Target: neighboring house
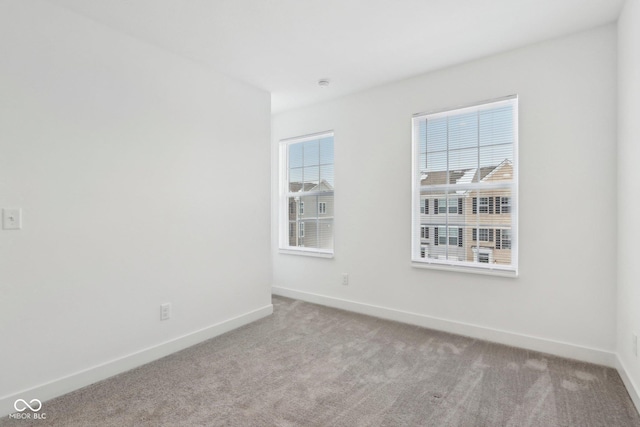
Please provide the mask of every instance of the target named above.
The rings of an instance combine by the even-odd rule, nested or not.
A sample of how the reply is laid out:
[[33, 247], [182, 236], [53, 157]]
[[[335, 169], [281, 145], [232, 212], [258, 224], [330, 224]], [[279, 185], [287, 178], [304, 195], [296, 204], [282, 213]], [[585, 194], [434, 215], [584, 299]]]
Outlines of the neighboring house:
[[[443, 190], [423, 191], [421, 195], [420, 216], [421, 257], [486, 263], [511, 264], [511, 237], [512, 205], [511, 192], [508, 187], [499, 185], [501, 181], [513, 182], [513, 166], [509, 160], [504, 160], [500, 165], [451, 171], [447, 180], [447, 171], [439, 171], [424, 173], [421, 180], [421, 186], [435, 186], [440, 189], [448, 183], [450, 191], [446, 196]], [[487, 183], [488, 189], [455, 191], [455, 184], [479, 183]]]
[[290, 182], [290, 192], [327, 192], [328, 195], [317, 194], [298, 197], [290, 197], [288, 204], [289, 229], [288, 233], [289, 239], [289, 246], [308, 247], [323, 249], [329, 249], [333, 247], [333, 232], [334, 206], [333, 187], [324, 179], [319, 182], [306, 183]]

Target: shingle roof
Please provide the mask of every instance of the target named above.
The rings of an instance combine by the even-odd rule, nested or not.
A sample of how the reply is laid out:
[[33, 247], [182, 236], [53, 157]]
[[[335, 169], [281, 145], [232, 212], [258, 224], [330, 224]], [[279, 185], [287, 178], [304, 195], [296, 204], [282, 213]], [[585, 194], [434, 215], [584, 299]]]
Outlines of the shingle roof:
[[[310, 191], [314, 191], [317, 187], [324, 186], [328, 190], [333, 190], [333, 188], [326, 180], [322, 179], [319, 183], [317, 182], [307, 182], [303, 183], [299, 182], [289, 182], [289, 192]], [[327, 191], [325, 190], [319, 190], [322, 191]]]
[[300, 182], [290, 182], [289, 185], [289, 192], [309, 191], [315, 187], [318, 185], [315, 183], [304, 183], [304, 184]]
[[[494, 166], [480, 167], [479, 181], [478, 178], [477, 168], [461, 169], [462, 170], [449, 171], [449, 184], [457, 184], [463, 177], [470, 178], [467, 182], [478, 182], [482, 180], [500, 165]], [[447, 176], [447, 171], [431, 171], [422, 175], [424, 176], [421, 180], [421, 185], [439, 185], [446, 184]]]

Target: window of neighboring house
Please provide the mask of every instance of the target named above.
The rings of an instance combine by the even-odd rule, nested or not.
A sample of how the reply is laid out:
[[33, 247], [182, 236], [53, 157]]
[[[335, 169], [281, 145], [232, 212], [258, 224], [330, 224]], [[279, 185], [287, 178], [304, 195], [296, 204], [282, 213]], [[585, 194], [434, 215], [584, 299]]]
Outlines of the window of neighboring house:
[[478, 209], [479, 213], [489, 213], [489, 197], [479, 197], [478, 200]]
[[511, 211], [511, 198], [509, 197], [501, 197], [500, 200], [500, 205], [501, 213], [505, 214], [506, 213], [510, 213]]
[[429, 239], [429, 227], [427, 226], [422, 226], [421, 229], [421, 238], [424, 239]]
[[426, 258], [427, 254], [427, 248], [425, 246], [421, 246], [420, 251], [420, 257], [422, 258]]
[[424, 199], [423, 201], [422, 199], [420, 206], [420, 210], [421, 214], [429, 214], [429, 199]]
[[492, 229], [483, 228], [477, 229], [474, 228], [472, 231], [472, 240], [475, 241], [489, 242], [493, 242], [494, 238], [494, 230]]
[[[447, 213], [452, 214], [456, 214], [461, 213], [462, 200], [457, 198], [451, 198], [447, 199], [436, 199], [438, 207], [437, 214], [445, 214]], [[460, 207], [460, 212], [458, 211]]]
[[[319, 134], [304, 136], [280, 141], [280, 179], [282, 197], [280, 203], [280, 248], [283, 252], [325, 256], [333, 256], [333, 227], [334, 223], [333, 212], [334, 190], [334, 136], [332, 131]], [[291, 230], [298, 230], [292, 236]], [[305, 202], [308, 208], [305, 213]]]
[[511, 249], [512, 246], [511, 241], [511, 230], [505, 229], [497, 229], [496, 232], [496, 249]]
[[[412, 260], [416, 266], [429, 266], [476, 271], [491, 269], [494, 274], [517, 275], [517, 219], [515, 215], [517, 199], [518, 143], [518, 101], [516, 95], [498, 100], [481, 103], [474, 106], [413, 116], [413, 205]], [[421, 241], [424, 235], [420, 215], [427, 213], [423, 202], [428, 198], [434, 199], [433, 213], [438, 223], [433, 230], [434, 238], [428, 257], [422, 257]], [[495, 258], [489, 250], [502, 249]], [[493, 243], [482, 248], [479, 242]]]
[[438, 245], [442, 245], [459, 246], [462, 244], [462, 229], [458, 227], [436, 227], [437, 236], [436, 240]]

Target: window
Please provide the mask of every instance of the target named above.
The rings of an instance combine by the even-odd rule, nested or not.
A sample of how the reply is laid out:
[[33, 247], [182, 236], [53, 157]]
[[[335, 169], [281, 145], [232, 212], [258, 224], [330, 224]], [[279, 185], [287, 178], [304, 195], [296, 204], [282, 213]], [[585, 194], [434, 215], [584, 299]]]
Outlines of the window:
[[441, 245], [462, 246], [462, 229], [458, 227], [436, 227], [435, 230], [435, 245]]
[[496, 249], [511, 249], [511, 230], [505, 229], [503, 230], [496, 230]]
[[333, 255], [333, 247], [334, 167], [334, 137], [332, 131], [319, 134], [311, 135], [284, 140], [280, 142], [280, 176], [281, 190], [280, 213], [280, 249], [288, 253], [295, 253], [328, 256]]
[[[415, 115], [413, 119], [413, 136], [412, 257], [413, 265], [477, 271], [489, 270], [496, 274], [517, 275], [517, 241], [518, 101], [516, 95], [459, 109]], [[421, 241], [425, 236], [424, 221], [433, 224], [433, 246], [429, 246], [429, 257], [423, 256]], [[420, 217], [428, 212], [423, 201], [433, 199], [433, 215], [428, 218]], [[493, 249], [502, 249], [494, 254]]]
[[427, 226], [422, 226], [421, 229], [421, 238], [424, 239], [429, 239], [429, 227]]
[[512, 212], [511, 211], [511, 198], [509, 197], [501, 197], [500, 207], [501, 211], [503, 214]]
[[455, 214], [462, 213], [462, 199], [452, 198], [448, 199], [436, 199], [436, 206], [437, 208], [436, 213], [441, 214], [446, 214], [447, 212], [450, 214]]
[[429, 214], [429, 199], [424, 199], [421, 203], [420, 208], [421, 214]]
[[485, 228], [477, 229], [474, 228], [472, 231], [472, 240], [475, 241], [489, 242], [493, 242], [494, 238], [494, 230]]
[[480, 197], [478, 200], [478, 209], [479, 213], [489, 213], [489, 198], [487, 197]]

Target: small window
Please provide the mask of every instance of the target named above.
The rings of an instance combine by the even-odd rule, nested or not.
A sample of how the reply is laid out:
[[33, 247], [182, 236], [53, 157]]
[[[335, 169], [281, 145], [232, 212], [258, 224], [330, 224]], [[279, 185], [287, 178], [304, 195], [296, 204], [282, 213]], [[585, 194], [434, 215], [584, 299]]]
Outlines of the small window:
[[302, 253], [320, 256], [332, 255], [334, 242], [333, 236], [334, 180], [334, 137], [332, 132], [304, 136], [280, 141], [280, 183], [282, 196], [279, 209], [279, 248], [290, 253]]
[[421, 238], [424, 239], [429, 239], [429, 227], [427, 226], [422, 226], [421, 229]]
[[461, 229], [458, 227], [437, 227], [437, 240], [439, 245], [445, 245], [449, 244], [451, 246], [459, 246], [460, 240]]
[[506, 213], [511, 213], [511, 198], [509, 197], [501, 197], [501, 202], [500, 210], [501, 208], [501, 213], [505, 214]]
[[490, 242], [494, 241], [494, 229], [481, 228], [479, 229], [473, 229], [472, 235], [473, 237], [473, 241]]
[[429, 199], [425, 199], [421, 201], [420, 208], [420, 213], [423, 214], [429, 214]]
[[478, 256], [478, 262], [481, 263], [487, 263], [488, 265], [489, 261], [490, 255], [487, 253], [480, 253]]
[[489, 213], [489, 197], [482, 197], [478, 198], [478, 211], [481, 213]]
[[437, 199], [437, 203], [438, 209], [437, 214], [445, 214], [447, 213], [452, 214], [459, 214], [459, 208], [462, 204], [460, 199], [456, 198], [452, 198], [446, 199], [442, 199]]
[[504, 249], [511, 249], [511, 230], [504, 229], [506, 230], [501, 230], [501, 248]]

